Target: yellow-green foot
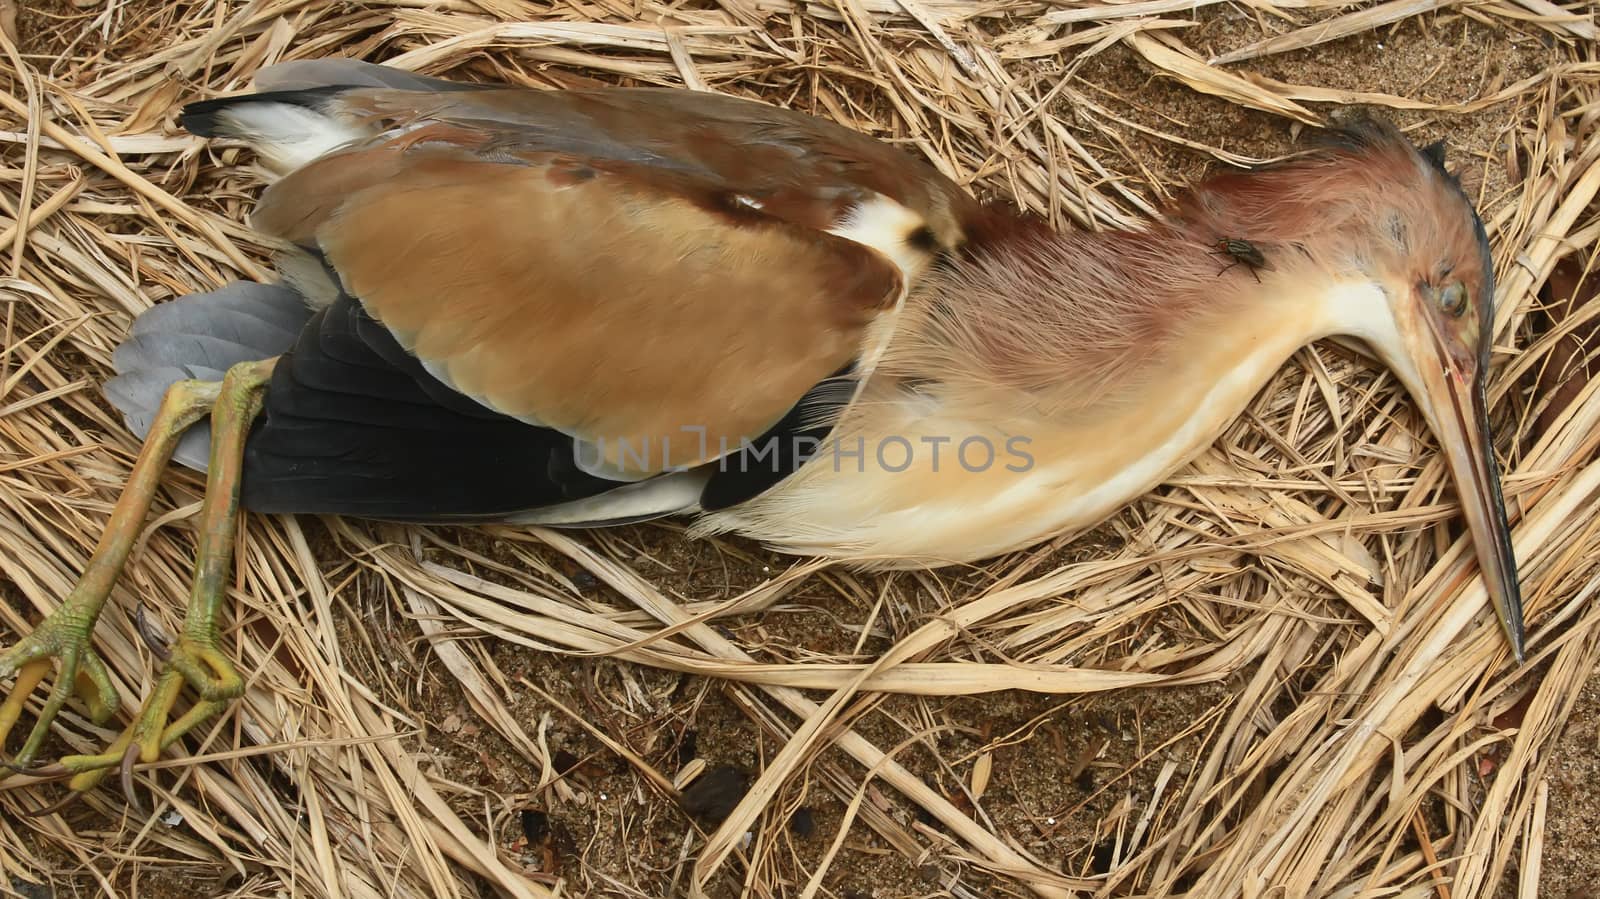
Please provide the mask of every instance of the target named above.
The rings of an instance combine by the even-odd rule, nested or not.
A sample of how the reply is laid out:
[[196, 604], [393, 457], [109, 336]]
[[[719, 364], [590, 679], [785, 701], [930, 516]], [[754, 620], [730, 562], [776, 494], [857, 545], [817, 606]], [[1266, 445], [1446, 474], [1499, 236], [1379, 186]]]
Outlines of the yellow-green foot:
[[146, 442], [83, 575], [59, 607], [34, 630], [0, 655], [0, 680], [16, 674], [17, 681], [0, 706], [0, 753], [28, 698], [49, 672], [52, 658], [60, 663], [59, 675], [20, 751], [0, 773], [0, 778], [32, 766], [57, 714], [74, 691], [84, 698], [97, 724], [107, 720], [117, 709], [118, 697], [104, 663], [90, 646], [92, 629], [146, 517], [165, 466], [185, 430], [208, 413], [220, 385], [185, 380], [169, 388]]
[[[170, 655], [153, 691], [130, 726], [102, 754], [65, 756], [60, 761], [60, 769], [73, 775], [68, 787], [75, 791], [85, 791], [99, 784], [112, 768], [121, 768], [125, 796], [136, 805], [131, 783], [132, 765], [136, 762], [151, 763], [158, 759], [162, 751], [243, 693], [244, 684], [235, 667], [215, 646], [214, 634], [200, 639], [182, 637], [170, 650]], [[185, 714], [173, 721], [169, 718], [185, 682], [201, 697]]]
[[0, 771], [0, 780], [14, 771], [26, 771], [33, 765], [48, 733], [49, 726], [72, 693], [76, 692], [84, 701], [96, 724], [104, 723], [117, 709], [119, 700], [105, 665], [89, 645], [94, 616], [85, 617], [75, 595], [55, 614], [46, 619], [37, 629], [0, 655], [0, 679], [16, 674], [16, 683], [0, 707], [0, 748], [18, 720], [27, 698], [49, 673], [53, 659], [60, 663], [59, 675], [47, 698], [34, 726], [20, 750]]
[[[0, 769], [0, 780], [15, 770], [73, 774], [69, 787], [78, 792], [95, 786], [111, 769], [121, 766], [125, 790], [131, 783], [131, 765], [137, 760], [153, 763], [165, 748], [243, 693], [243, 682], [233, 664], [219, 651], [217, 618], [224, 595], [237, 516], [244, 443], [276, 360], [235, 365], [220, 382], [179, 382], [170, 389], [101, 540], [71, 596], [32, 633], [0, 655], [0, 679], [15, 674], [17, 680], [0, 706], [0, 751], [22, 711], [28, 696], [48, 676], [54, 658], [60, 665], [58, 676], [22, 749], [6, 769]], [[206, 494], [201, 512], [195, 574], [182, 633], [168, 654], [158, 682], [130, 727], [101, 755], [70, 755], [48, 769], [32, 767], [56, 715], [74, 692], [83, 698], [97, 724], [109, 718], [118, 706], [117, 694], [105, 664], [90, 647], [91, 630], [148, 512], [161, 472], [185, 429], [209, 413], [212, 435]], [[185, 683], [193, 687], [200, 700], [178, 719], [168, 721]]]

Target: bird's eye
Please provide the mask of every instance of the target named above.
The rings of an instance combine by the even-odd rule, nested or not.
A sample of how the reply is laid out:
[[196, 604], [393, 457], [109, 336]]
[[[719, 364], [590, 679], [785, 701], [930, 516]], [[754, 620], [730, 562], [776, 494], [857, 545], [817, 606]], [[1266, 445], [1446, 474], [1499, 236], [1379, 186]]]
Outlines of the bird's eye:
[[1462, 282], [1456, 281], [1447, 285], [1437, 293], [1437, 302], [1441, 311], [1452, 317], [1459, 317], [1466, 311], [1468, 304], [1467, 292]]

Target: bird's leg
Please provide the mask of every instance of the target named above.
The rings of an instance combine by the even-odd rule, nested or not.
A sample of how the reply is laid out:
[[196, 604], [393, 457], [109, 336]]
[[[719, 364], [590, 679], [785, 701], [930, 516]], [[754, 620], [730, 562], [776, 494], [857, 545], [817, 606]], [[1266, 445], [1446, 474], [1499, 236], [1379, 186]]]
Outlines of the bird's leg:
[[[129, 728], [101, 755], [64, 757], [60, 764], [65, 770], [76, 774], [69, 785], [72, 790], [87, 790], [99, 782], [112, 766], [122, 765], [126, 783], [134, 758], [147, 763], [157, 760], [162, 750], [243, 693], [244, 684], [234, 665], [218, 648], [220, 632], [217, 617], [224, 597], [237, 523], [244, 450], [250, 427], [262, 407], [264, 392], [276, 359], [238, 364], [229, 370], [220, 385], [211, 412], [211, 439], [206, 490], [200, 517], [195, 572], [184, 622], [155, 687]], [[200, 699], [185, 714], [169, 723], [170, 714], [185, 682], [194, 688]]]
[[16, 682], [0, 707], [0, 751], [19, 717], [28, 696], [50, 670], [52, 657], [60, 661], [59, 676], [20, 752], [0, 772], [0, 777], [32, 765], [53, 720], [74, 689], [86, 702], [97, 725], [110, 717], [117, 710], [118, 698], [104, 664], [90, 646], [90, 633], [141, 529], [165, 467], [184, 432], [209, 412], [221, 386], [216, 382], [182, 381], [169, 387], [138, 458], [101, 537], [79, 581], [57, 609], [31, 633], [0, 654], [0, 679], [16, 673]]

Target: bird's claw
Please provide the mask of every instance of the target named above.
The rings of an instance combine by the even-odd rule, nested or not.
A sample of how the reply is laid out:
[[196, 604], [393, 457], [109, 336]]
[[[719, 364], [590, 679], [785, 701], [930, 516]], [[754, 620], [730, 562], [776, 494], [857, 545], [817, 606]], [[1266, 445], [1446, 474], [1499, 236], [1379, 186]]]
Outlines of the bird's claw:
[[[140, 807], [133, 793], [132, 767], [137, 763], [154, 763], [164, 749], [242, 694], [243, 681], [233, 664], [215, 648], [214, 640], [206, 636], [183, 635], [171, 648], [170, 655], [154, 689], [129, 727], [100, 754], [66, 756], [59, 761], [65, 770], [74, 775], [69, 783], [70, 790], [81, 792], [95, 787], [114, 769], [119, 770], [125, 796], [135, 810]], [[175, 721], [169, 717], [185, 682], [199, 694], [199, 701]]]
[[165, 637], [158, 633], [146, 614], [144, 605], [140, 602], [135, 611], [135, 629], [149, 650], [162, 662], [166, 662], [172, 657], [168, 642]]
[[235, 666], [224, 654], [217, 650], [213, 638], [192, 638], [185, 635], [172, 647], [166, 662], [169, 668], [179, 672], [204, 701], [213, 703], [236, 699], [243, 694], [244, 683]]
[[69, 792], [59, 800], [36, 809], [29, 809], [22, 812], [24, 816], [32, 818], [44, 817], [59, 812], [79, 799], [83, 794], [75, 792]]
[[[119, 770], [127, 800], [137, 808], [132, 789], [132, 768], [138, 762], [154, 762], [164, 748], [243, 693], [243, 681], [234, 665], [215, 646], [214, 633], [183, 634], [166, 652], [164, 672], [133, 722], [100, 754], [67, 755], [52, 765], [36, 761], [52, 722], [68, 697], [74, 690], [85, 702], [96, 725], [110, 718], [119, 706], [118, 698], [104, 663], [89, 645], [87, 628], [79, 628], [77, 619], [66, 606], [0, 656], [0, 676], [16, 674], [16, 682], [0, 707], [0, 748], [19, 718], [28, 697], [50, 672], [52, 659], [59, 660], [59, 676], [20, 752], [0, 764], [0, 780], [18, 773], [44, 778], [70, 776], [68, 787], [74, 795], [95, 787], [113, 770]], [[169, 722], [172, 709], [185, 683], [199, 693], [199, 701], [182, 716]]]
[[25, 764], [18, 760], [0, 760], [0, 769], [9, 774], [19, 774], [40, 779], [48, 779], [66, 774], [65, 770], [57, 763], [47, 763], [36, 761], [30, 761]]
[[95, 724], [105, 723], [116, 711], [120, 702], [106, 666], [90, 645], [89, 635], [92, 619], [78, 614], [70, 600], [34, 630], [0, 655], [0, 679], [15, 674], [15, 682], [0, 707], [0, 749], [19, 718], [28, 697], [50, 672], [52, 658], [60, 662], [56, 682], [49, 692], [32, 730], [18, 753], [0, 769], [0, 781], [14, 773], [34, 771], [34, 763], [55, 718], [71, 694], [75, 693], [84, 701]]

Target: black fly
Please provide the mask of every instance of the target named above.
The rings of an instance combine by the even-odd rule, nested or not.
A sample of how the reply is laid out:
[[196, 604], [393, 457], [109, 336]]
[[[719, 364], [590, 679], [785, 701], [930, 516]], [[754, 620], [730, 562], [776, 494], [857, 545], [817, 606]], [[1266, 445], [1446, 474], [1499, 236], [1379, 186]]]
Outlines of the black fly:
[[1213, 246], [1216, 252], [1233, 260], [1219, 272], [1219, 276], [1236, 265], [1244, 264], [1259, 283], [1260, 279], [1257, 271], [1267, 267], [1265, 256], [1261, 249], [1250, 241], [1237, 238], [1222, 238]]

